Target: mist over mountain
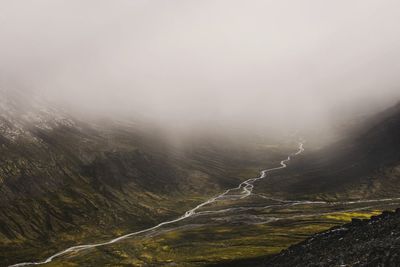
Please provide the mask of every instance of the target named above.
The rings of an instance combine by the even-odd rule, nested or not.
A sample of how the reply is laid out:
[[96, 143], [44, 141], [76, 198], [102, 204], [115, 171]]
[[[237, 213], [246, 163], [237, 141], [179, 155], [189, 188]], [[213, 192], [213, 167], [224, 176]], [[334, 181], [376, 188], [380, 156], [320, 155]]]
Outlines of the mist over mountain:
[[79, 114], [140, 117], [169, 129], [176, 129], [235, 128], [244, 131], [251, 128], [257, 131], [290, 131], [325, 127], [327, 132], [335, 130], [332, 124], [340, 123], [343, 118], [384, 109], [400, 99], [399, 80], [399, 53], [397, 48], [400, 44], [398, 1], [354, 1], [323, 4], [315, 0], [292, 3], [288, 1], [254, 1], [250, 2], [221, 0], [214, 2], [181, 1], [175, 0], [164, 3], [160, 1], [121, 1], [111, 4], [107, 1], [59, 1], [41, 0], [34, 3], [27, 1], [3, 1], [0, 10], [2, 45], [0, 53], [0, 87], [10, 90], [22, 89], [49, 98]]

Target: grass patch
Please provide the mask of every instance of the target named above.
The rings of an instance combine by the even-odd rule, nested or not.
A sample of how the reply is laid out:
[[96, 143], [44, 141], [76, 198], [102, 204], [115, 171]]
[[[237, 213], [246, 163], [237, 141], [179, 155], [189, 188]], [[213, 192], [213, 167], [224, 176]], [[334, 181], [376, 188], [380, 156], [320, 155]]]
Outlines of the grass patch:
[[365, 219], [370, 219], [372, 215], [373, 216], [381, 214], [382, 211], [378, 210], [372, 210], [374, 211], [358, 212], [348, 212], [338, 213], [326, 215], [324, 217], [328, 219], [336, 220], [344, 222], [348, 222], [352, 220], [352, 218]]

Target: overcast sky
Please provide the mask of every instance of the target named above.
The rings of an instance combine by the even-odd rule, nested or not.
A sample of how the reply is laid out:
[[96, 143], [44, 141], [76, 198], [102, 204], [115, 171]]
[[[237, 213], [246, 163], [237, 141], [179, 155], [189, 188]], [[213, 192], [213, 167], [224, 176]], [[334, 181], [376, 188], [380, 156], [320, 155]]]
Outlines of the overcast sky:
[[352, 107], [357, 108], [354, 112], [371, 108], [381, 108], [400, 99], [400, 2], [396, 0], [334, 0], [330, 1], [312, 0], [167, 0], [1, 0], [0, 5], [0, 87], [28, 89], [56, 99], [76, 109], [115, 114], [142, 114], [170, 123], [192, 124], [197, 122], [224, 121], [234, 124], [284, 125], [328, 121]]

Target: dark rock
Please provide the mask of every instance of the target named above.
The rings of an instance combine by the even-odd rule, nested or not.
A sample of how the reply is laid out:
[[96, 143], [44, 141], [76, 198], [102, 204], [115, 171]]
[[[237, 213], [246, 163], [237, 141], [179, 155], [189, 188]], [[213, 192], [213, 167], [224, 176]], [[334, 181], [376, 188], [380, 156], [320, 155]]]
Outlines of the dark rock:
[[362, 225], [364, 223], [363, 220], [355, 218], [353, 218], [351, 222], [352, 225]]
[[400, 266], [400, 226], [399, 208], [396, 212], [384, 211], [380, 216], [374, 216], [369, 220], [365, 220], [353, 219], [351, 223], [344, 225], [352, 228], [348, 231], [340, 231], [341, 228], [334, 227], [330, 230], [314, 236], [296, 245], [273, 257], [266, 262], [256, 266], [280, 267], [321, 266], [370, 266], [391, 267]]

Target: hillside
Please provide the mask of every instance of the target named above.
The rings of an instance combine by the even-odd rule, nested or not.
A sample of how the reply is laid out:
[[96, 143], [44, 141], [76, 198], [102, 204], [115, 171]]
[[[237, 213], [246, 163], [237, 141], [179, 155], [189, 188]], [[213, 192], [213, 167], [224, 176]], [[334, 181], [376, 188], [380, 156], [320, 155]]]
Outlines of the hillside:
[[373, 216], [370, 220], [354, 220], [350, 223], [337, 227], [333, 228], [328, 231], [316, 234], [302, 242], [291, 247], [269, 260], [267, 260], [262, 264], [253, 266], [274, 266], [278, 267], [291, 266], [388, 266], [397, 266], [400, 261], [400, 255], [399, 251], [400, 245], [400, 208], [394, 212], [385, 212], [381, 215], [377, 216]]
[[[269, 247], [265, 247], [264, 256], [254, 257], [244, 257], [240, 260], [228, 261], [211, 266], [344, 266], [397, 266], [399, 261], [398, 249], [399, 245], [398, 240], [400, 233], [398, 227], [400, 212], [398, 208], [395, 213], [387, 212], [368, 220], [369, 217], [383, 210], [392, 210], [399, 206], [400, 174], [400, 103], [372, 117], [352, 128], [349, 135], [340, 141], [320, 150], [311, 152], [299, 158], [279, 174], [273, 176], [258, 188], [259, 192], [267, 192], [268, 195], [289, 200], [299, 200], [320, 202], [335, 207], [338, 203], [342, 205], [330, 210], [313, 208], [314, 212], [318, 212], [314, 218], [302, 221], [302, 217], [309, 216], [306, 208], [297, 218], [297, 222], [289, 224], [287, 230], [296, 232], [296, 228], [306, 225], [312, 227], [329, 223], [327, 218], [336, 218], [338, 223], [330, 230], [314, 228], [319, 234], [305, 236], [306, 240], [291, 243], [296, 244], [278, 254], [268, 253]], [[368, 216], [360, 216], [362, 210], [374, 211]], [[358, 218], [347, 224], [342, 224], [352, 218]], [[287, 222], [282, 222], [272, 223], [281, 226]]]
[[239, 267], [243, 266], [264, 267], [288, 267], [292, 266], [296, 267], [309, 266], [321, 267], [340, 266], [380, 266], [384, 267], [397, 266], [400, 261], [399, 246], [400, 248], [400, 209], [397, 209], [393, 212], [386, 211], [379, 215], [373, 216], [369, 219], [354, 219], [350, 222], [343, 225], [336, 226], [326, 231], [314, 234], [300, 243], [293, 245], [276, 255], [231, 262], [227, 262], [223, 264], [211, 265], [215, 267]]
[[70, 245], [115, 237], [130, 231], [139, 230], [157, 223], [168, 218], [174, 218], [206, 197], [234, 184], [243, 176], [253, 173], [278, 152], [265, 153], [265, 150], [254, 150], [252, 144], [248, 147], [232, 144], [227, 141], [207, 139], [194, 141], [186, 144], [184, 148], [174, 146], [164, 138], [161, 130], [151, 126], [116, 122], [105, 120], [98, 122], [87, 123], [39, 101], [27, 101], [22, 94], [17, 98], [10, 98], [5, 94], [1, 97], [0, 130], [0, 266], [28, 260], [41, 259]]
[[400, 103], [393, 107], [370, 118], [351, 130], [349, 134], [341, 140], [320, 150], [308, 154], [291, 164], [288, 169], [264, 183], [261, 190], [284, 197], [296, 198], [331, 199], [361, 199], [397, 196], [400, 188], [399, 178], [400, 154]]

